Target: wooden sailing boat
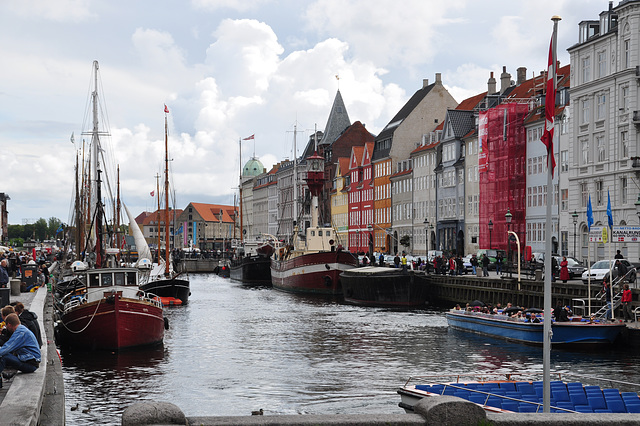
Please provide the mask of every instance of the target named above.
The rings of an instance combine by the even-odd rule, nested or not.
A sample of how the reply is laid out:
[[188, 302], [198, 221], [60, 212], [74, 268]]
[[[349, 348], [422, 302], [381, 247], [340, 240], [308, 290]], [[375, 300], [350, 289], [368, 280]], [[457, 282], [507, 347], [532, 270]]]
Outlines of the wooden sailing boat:
[[172, 267], [171, 257], [170, 234], [169, 198], [168, 143], [168, 132], [167, 115], [169, 111], [165, 104], [165, 169], [164, 173], [165, 183], [164, 188], [165, 202], [163, 214], [164, 218], [164, 259], [161, 259], [160, 220], [161, 209], [158, 206], [158, 244], [157, 253], [159, 266], [164, 264], [163, 270], [158, 271], [158, 269], [151, 270], [147, 278], [147, 282], [141, 285], [141, 289], [147, 292], [152, 293], [164, 299], [164, 303], [174, 305], [187, 304], [190, 294], [190, 285], [188, 276], [180, 273], [176, 274]]
[[[56, 339], [60, 345], [78, 347], [82, 349], [101, 349], [114, 350], [156, 344], [163, 341], [165, 323], [161, 302], [139, 289], [139, 270], [132, 267], [119, 267], [116, 257], [119, 248], [109, 246], [112, 241], [108, 225], [106, 233], [102, 223], [105, 219], [101, 188], [102, 182], [100, 133], [98, 129], [98, 62], [94, 60], [95, 88], [92, 94], [93, 120], [91, 151], [96, 180], [91, 183], [95, 188], [95, 202], [91, 204], [89, 217], [76, 208], [77, 217], [88, 217], [90, 225], [87, 234], [76, 241], [76, 251], [81, 260], [76, 260], [61, 281], [57, 283], [55, 293], [56, 319]], [[78, 207], [89, 203], [76, 203]], [[87, 244], [83, 247], [79, 246], [83, 241]], [[80, 221], [75, 221], [81, 229]]]

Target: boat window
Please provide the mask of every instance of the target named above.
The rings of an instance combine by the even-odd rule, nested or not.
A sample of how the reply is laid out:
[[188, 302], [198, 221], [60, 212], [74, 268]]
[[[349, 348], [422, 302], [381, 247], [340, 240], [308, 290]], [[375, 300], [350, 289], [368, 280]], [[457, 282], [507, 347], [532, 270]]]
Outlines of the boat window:
[[115, 285], [125, 285], [125, 273], [123, 272], [116, 272], [118, 273], [114, 273], [115, 283]]
[[96, 287], [100, 286], [100, 275], [98, 274], [93, 274], [89, 275], [89, 286], [92, 287]]
[[325, 234], [328, 238], [329, 237], [331, 233], [330, 229], [329, 231], [328, 229]]
[[322, 232], [320, 229], [318, 232], [318, 236], [322, 236]]
[[102, 277], [102, 286], [112, 286], [113, 284], [113, 278], [112, 274], [103, 274]]
[[127, 285], [136, 285], [137, 283], [136, 277], [136, 273], [132, 271], [127, 273]]
[[315, 231], [312, 230], [311, 232], [311, 236], [315, 236]]

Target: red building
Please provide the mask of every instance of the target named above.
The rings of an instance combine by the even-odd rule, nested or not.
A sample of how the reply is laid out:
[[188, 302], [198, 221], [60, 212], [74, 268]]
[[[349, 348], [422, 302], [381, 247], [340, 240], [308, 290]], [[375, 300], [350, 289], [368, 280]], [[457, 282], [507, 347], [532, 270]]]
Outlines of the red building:
[[348, 220], [349, 228], [349, 250], [354, 253], [366, 253], [373, 250], [373, 225], [374, 221], [373, 212], [373, 181], [371, 157], [374, 145], [371, 141], [363, 146], [356, 146], [352, 147], [349, 165], [350, 175]]

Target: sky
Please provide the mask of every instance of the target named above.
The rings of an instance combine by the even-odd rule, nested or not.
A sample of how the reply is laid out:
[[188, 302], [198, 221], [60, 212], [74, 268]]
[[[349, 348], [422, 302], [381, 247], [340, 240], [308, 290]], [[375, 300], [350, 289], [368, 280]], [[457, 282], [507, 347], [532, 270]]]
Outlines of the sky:
[[255, 134], [255, 139], [242, 143], [242, 164], [255, 155], [267, 169], [280, 160], [293, 158], [294, 127], [299, 156], [315, 127], [323, 131], [336, 93], [339, 89], [352, 122], [361, 121], [373, 135], [378, 134], [417, 89], [421, 89], [423, 78], [433, 82], [440, 72], [443, 83], [457, 101], [485, 91], [490, 72], [498, 79], [504, 65], [515, 81], [517, 67], [526, 67], [528, 79], [547, 68], [548, 48], [553, 26], [552, 15], [562, 16], [558, 29], [558, 58], [562, 65], [570, 61], [566, 49], [577, 43], [579, 21], [596, 19], [609, 6], [606, 0], [448, 0], [314, 0], [126, 0], [3, 0], [0, 5], [0, 191], [8, 195], [9, 224], [20, 224], [54, 216], [68, 223], [73, 204], [76, 156], [92, 123], [88, 108], [93, 60], [100, 62], [101, 129], [107, 124], [110, 136], [103, 138], [104, 150], [120, 168], [120, 197], [134, 214], [155, 210], [156, 202], [150, 194], [156, 187], [156, 175], [164, 171], [164, 104], [169, 108], [168, 124], [171, 178], [177, 209], [196, 202], [232, 205], [237, 191], [240, 161], [240, 140]]

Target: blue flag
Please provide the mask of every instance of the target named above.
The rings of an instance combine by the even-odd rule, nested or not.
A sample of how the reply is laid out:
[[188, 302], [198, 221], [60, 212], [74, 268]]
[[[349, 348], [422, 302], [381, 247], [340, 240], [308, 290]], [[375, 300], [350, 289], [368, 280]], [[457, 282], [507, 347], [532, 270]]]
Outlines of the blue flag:
[[589, 196], [587, 210], [587, 219], [588, 227], [589, 231], [594, 222], [592, 207], [590, 194]]
[[613, 225], [613, 221], [611, 204], [610, 195], [608, 189], [608, 201], [607, 208], [608, 224], [610, 229], [612, 230]]

